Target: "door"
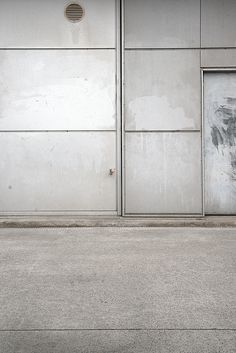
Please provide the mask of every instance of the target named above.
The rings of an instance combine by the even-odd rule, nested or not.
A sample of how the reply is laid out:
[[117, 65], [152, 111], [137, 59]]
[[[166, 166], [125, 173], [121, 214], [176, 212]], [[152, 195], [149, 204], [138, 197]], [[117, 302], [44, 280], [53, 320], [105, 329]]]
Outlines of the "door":
[[223, 71], [219, 72], [204, 72], [204, 114], [205, 136], [205, 210], [207, 214], [236, 214], [236, 72], [228, 71]]
[[117, 159], [117, 145], [119, 141], [117, 127], [117, 43], [116, 19], [118, 6], [116, 0], [82, 0], [73, 5], [64, 0], [33, 1], [21, 0], [3, 0], [0, 4], [0, 145], [1, 152], [0, 169], [1, 174], [0, 185], [0, 214], [40, 213], [117, 214], [118, 208], [117, 188], [119, 167]]

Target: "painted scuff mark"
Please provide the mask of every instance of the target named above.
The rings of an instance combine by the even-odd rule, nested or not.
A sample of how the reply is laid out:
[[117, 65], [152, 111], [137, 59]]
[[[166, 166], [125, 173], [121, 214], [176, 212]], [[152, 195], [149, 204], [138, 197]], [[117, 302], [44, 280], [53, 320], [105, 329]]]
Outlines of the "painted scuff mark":
[[232, 97], [225, 97], [223, 104], [214, 103], [215, 112], [212, 123], [211, 130], [211, 136], [213, 145], [215, 146], [218, 152], [229, 158], [231, 167], [231, 178], [236, 181], [236, 98]]

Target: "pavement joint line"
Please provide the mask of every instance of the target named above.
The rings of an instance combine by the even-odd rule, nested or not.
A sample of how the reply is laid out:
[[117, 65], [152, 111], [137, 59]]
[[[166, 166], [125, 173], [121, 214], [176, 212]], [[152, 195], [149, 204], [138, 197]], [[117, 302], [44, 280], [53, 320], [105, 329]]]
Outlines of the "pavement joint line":
[[169, 328], [154, 328], [148, 329], [150, 328], [144, 329], [139, 328], [135, 329], [106, 329], [78, 329], [74, 328], [76, 329], [0, 329], [0, 333], [5, 332], [53, 332], [51, 331], [58, 332], [70, 332], [82, 331], [80, 332], [87, 331], [139, 331], [137, 332], [144, 331], [163, 331], [161, 332], [168, 331], [219, 331], [229, 331], [233, 332], [236, 331], [236, 329], [230, 328], [185, 328], [181, 329]]

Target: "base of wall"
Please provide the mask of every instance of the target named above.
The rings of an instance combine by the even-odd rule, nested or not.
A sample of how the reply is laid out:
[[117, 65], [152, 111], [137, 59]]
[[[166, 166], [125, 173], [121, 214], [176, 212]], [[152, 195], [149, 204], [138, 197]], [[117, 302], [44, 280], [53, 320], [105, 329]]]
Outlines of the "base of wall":
[[20, 216], [0, 217], [0, 228], [29, 228], [52, 227], [236, 227], [236, 216], [211, 216], [196, 218], [142, 218], [106, 217], [102, 216], [98, 217], [93, 217], [89, 216], [85, 217], [51, 216], [30, 216], [26, 217]]

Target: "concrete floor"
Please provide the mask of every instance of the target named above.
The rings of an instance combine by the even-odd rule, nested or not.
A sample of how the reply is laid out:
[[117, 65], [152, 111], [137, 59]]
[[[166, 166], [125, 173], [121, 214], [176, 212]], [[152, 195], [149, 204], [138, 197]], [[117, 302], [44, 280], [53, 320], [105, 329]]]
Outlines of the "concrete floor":
[[0, 229], [0, 353], [133, 353], [206, 353], [236, 353], [236, 229], [230, 228], [221, 229], [185, 228], [111, 228], [78, 228]]

